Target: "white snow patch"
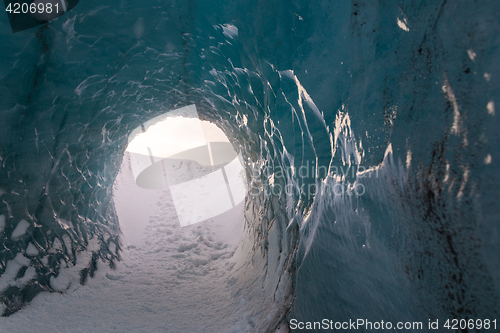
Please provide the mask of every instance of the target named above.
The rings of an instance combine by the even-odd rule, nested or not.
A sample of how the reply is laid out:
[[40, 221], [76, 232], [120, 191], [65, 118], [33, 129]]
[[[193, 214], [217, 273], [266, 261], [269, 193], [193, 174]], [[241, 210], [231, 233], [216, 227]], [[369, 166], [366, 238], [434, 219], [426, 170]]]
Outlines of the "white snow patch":
[[[61, 269], [57, 277], [52, 276], [50, 279], [50, 285], [52, 289], [59, 292], [63, 292], [69, 289], [71, 285], [74, 278], [74, 275], [72, 275], [70, 270], [66, 269], [62, 268], [64, 269]], [[61, 267], [62, 267], [66, 266], [63, 260], [61, 260]]]
[[486, 164], [490, 164], [492, 162], [492, 158], [491, 154], [489, 154], [485, 157], [484, 162]]
[[18, 223], [18, 224], [14, 230], [11, 235], [11, 239], [14, 240], [16, 240], [25, 234], [30, 225], [30, 223], [23, 219]]
[[[79, 284], [79, 270], [87, 266], [90, 258], [78, 256], [77, 266], [65, 267], [64, 260], [58, 276], [50, 278], [50, 287], [65, 294], [41, 293], [22, 310], [2, 320], [2, 331], [15, 332], [21, 327], [26, 331], [35, 331], [41, 333], [66, 332], [70, 326], [72, 332], [229, 332], [236, 326], [249, 321], [242, 309], [252, 302], [241, 302], [241, 297], [234, 297], [235, 291], [233, 274], [236, 260], [234, 254], [240, 246], [244, 228], [243, 203], [222, 214], [200, 223], [180, 228], [171, 194], [168, 190], [149, 190], [138, 188], [126, 158], [114, 186], [114, 200], [119, 219], [123, 246], [122, 261], [118, 262], [116, 270], [112, 270], [100, 260], [94, 277], [83, 286]], [[7, 272], [0, 277], [0, 281], [12, 281], [22, 264], [30, 262], [19, 254], [14, 261], [9, 262]], [[55, 240], [52, 251], [62, 247], [61, 241], [65, 243], [71, 252], [71, 240], [64, 235], [62, 241]], [[242, 257], [241, 268], [246, 269], [246, 258]], [[238, 251], [244, 254], [251, 248]]]
[[30, 256], [35, 256], [39, 253], [36, 247], [30, 242], [27, 247], [26, 250], [26, 254]]
[[450, 164], [448, 163], [446, 163], [445, 175], [443, 181], [445, 183], [447, 183], [450, 178]]
[[170, 186], [170, 191], [173, 198], [178, 218], [182, 227], [197, 223], [201, 220], [219, 215], [226, 211], [230, 210], [232, 206], [230, 197], [227, 189], [222, 171], [220, 169], [203, 177], [176, 185]]
[[397, 23], [399, 27], [403, 30], [408, 32], [410, 30], [407, 25], [407, 21], [405, 17], [402, 21], [401, 19], [397, 18]]
[[30, 281], [36, 277], [36, 271], [34, 267], [30, 266], [29, 266], [22, 277], [16, 280], [12, 284], [20, 288]]

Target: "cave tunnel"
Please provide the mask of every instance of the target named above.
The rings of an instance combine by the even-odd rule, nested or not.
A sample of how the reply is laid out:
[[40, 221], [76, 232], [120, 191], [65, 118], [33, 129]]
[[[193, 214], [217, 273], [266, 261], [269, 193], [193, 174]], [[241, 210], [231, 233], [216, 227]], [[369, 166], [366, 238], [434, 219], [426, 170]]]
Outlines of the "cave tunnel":
[[[0, 55], [0, 332], [313, 332], [326, 330], [372, 332], [388, 329], [398, 332], [437, 331], [495, 331], [500, 308], [499, 154], [499, 126], [495, 110], [500, 94], [500, 1], [472, 1], [294, 1], [112, 0], [108, 2], [63, 0], [59, 17], [33, 15], [22, 28], [14, 28], [15, 14], [5, 14], [0, 24], [3, 51]], [[197, 120], [220, 138], [188, 146], [196, 137], [195, 128], [179, 124], [162, 130], [168, 142], [187, 145], [175, 153], [152, 155], [154, 141], [138, 156], [131, 151], [134, 140], [174, 111], [187, 122]], [[59, 0], [33, 1], [43, 9]]]

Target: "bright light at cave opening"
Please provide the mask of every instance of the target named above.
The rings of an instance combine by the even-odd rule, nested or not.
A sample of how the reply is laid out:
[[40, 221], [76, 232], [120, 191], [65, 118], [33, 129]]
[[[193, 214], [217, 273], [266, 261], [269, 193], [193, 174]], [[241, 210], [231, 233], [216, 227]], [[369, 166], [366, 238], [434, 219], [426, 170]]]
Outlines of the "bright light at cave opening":
[[207, 142], [229, 142], [224, 133], [214, 124], [194, 118], [187, 118], [180, 116], [175, 117], [170, 117], [151, 126], [144, 132], [137, 135], [129, 144], [126, 151], [133, 153], [143, 154], [148, 151], [148, 147], [155, 149], [154, 154], [155, 158], [168, 157], [193, 148], [207, 145]]
[[129, 139], [129, 144], [126, 150], [129, 154], [132, 169], [136, 184], [142, 188], [155, 189], [168, 188], [172, 196], [181, 227], [200, 222], [228, 211], [244, 200], [246, 193], [246, 178], [241, 160], [241, 156], [236, 153], [225, 134], [214, 124], [199, 120], [196, 106], [192, 105], [166, 113], [145, 123], [132, 132]]

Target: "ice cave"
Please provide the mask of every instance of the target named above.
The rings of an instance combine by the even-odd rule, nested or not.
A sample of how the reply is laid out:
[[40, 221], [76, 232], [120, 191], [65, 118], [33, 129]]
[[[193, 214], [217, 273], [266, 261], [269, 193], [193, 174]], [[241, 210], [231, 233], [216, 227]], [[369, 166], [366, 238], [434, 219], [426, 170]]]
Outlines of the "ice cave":
[[[6, 11], [1, 21], [0, 101], [0, 332], [79, 332], [268, 333], [342, 331], [355, 332], [496, 332], [500, 323], [500, 169], [500, 125], [495, 111], [500, 103], [500, 2], [495, 0], [472, 1], [290, 0], [249, 1], [185, 0], [30, 0], [25, 2], [5, 0]], [[59, 2], [64, 12], [47, 14], [47, 7], [59, 9]], [[38, 12], [23, 21], [33, 7]]]

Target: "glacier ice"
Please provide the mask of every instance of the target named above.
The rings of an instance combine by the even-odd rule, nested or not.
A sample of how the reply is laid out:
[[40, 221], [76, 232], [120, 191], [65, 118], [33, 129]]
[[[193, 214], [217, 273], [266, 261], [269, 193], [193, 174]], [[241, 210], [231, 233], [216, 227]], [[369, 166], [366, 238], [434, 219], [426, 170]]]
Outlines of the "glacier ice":
[[[365, 319], [393, 321], [425, 321], [432, 319], [498, 317], [500, 281], [498, 210], [498, 123], [495, 108], [499, 94], [498, 1], [473, 2], [300, 1], [235, 2], [207, 1], [109, 1], [104, 5], [93, 0], [81, 2], [70, 12], [48, 24], [13, 34], [5, 20], [0, 23], [3, 51], [1, 56], [0, 205], [0, 298], [6, 316], [17, 312], [41, 292], [65, 290], [67, 274], [76, 274], [83, 285], [104, 264], [114, 267], [121, 258], [120, 227], [112, 200], [113, 186], [130, 134], [142, 124], [171, 110], [195, 104], [202, 119], [218, 125], [241, 154], [249, 180], [245, 208], [246, 227], [231, 285], [242, 302], [241, 319], [233, 331], [273, 332], [292, 318], [303, 321]], [[308, 170], [304, 177], [299, 174], [301, 166]]]

